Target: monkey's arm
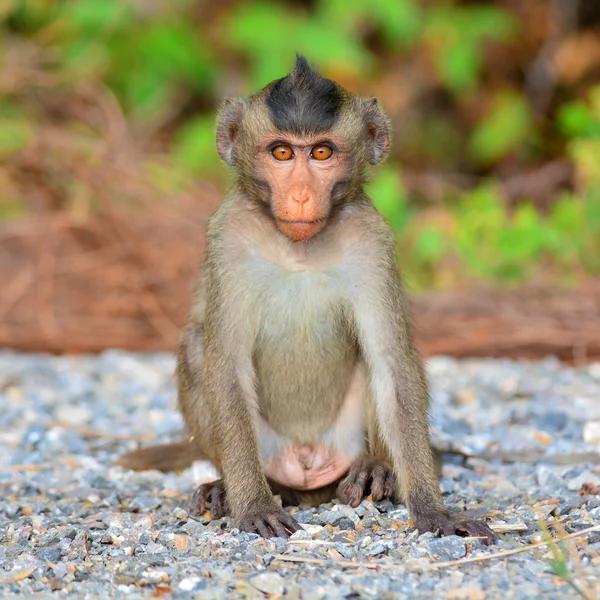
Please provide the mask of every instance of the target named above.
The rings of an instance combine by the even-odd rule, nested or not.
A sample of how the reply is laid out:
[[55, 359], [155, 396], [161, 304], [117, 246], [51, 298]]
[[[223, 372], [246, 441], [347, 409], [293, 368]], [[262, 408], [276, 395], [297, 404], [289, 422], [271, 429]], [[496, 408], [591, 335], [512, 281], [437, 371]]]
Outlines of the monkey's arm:
[[370, 371], [372, 390], [380, 431], [390, 451], [400, 486], [400, 492], [406, 501], [413, 521], [420, 531], [432, 531], [440, 529], [445, 535], [460, 533], [485, 537], [488, 542], [494, 540], [494, 534], [483, 522], [465, 519], [445, 509], [439, 488], [430, 440], [428, 417], [429, 398], [422, 362], [413, 347], [409, 332], [407, 307], [391, 246], [384, 254], [384, 260], [378, 262], [378, 268], [368, 274], [355, 298], [354, 310], [359, 344]]
[[[227, 498], [236, 526], [245, 531], [256, 532], [265, 537], [279, 536], [284, 537], [300, 528], [295, 520], [277, 505], [270, 490], [260, 460], [254, 424], [254, 414], [256, 403], [254, 388], [254, 371], [252, 363], [252, 332], [239, 324], [245, 321], [239, 314], [248, 314], [252, 311], [240, 311], [236, 301], [242, 290], [227, 289], [228, 285], [216, 280], [217, 274], [208, 272], [207, 307], [205, 325], [205, 357], [202, 376], [202, 387], [209, 410], [215, 448], [221, 467]], [[223, 278], [223, 271], [217, 271], [219, 278]], [[197, 418], [207, 418], [203, 414]]]

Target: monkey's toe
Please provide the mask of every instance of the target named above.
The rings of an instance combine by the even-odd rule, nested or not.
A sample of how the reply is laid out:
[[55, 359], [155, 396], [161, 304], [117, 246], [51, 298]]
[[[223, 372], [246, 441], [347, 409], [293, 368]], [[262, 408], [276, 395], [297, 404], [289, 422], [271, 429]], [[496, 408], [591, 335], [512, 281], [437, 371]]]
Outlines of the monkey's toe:
[[384, 498], [393, 498], [396, 485], [396, 479], [394, 474], [389, 466], [375, 459], [364, 458], [358, 460], [353, 464], [345, 478], [341, 481], [338, 487], [337, 494], [340, 501], [353, 507], [358, 506], [364, 496], [368, 495], [366, 491], [370, 490], [373, 500], [378, 501]]
[[238, 524], [239, 529], [251, 533], [257, 533], [264, 538], [279, 537], [288, 538], [293, 532], [301, 530], [300, 526], [292, 516], [280, 509], [271, 509], [240, 520]]
[[429, 531], [433, 532], [440, 531], [444, 536], [455, 535], [463, 537], [478, 537], [483, 538], [483, 542], [487, 545], [493, 544], [497, 538], [495, 534], [484, 521], [466, 518], [457, 513], [453, 513], [449, 511], [441, 511], [441, 512], [428, 515], [411, 515], [412, 519], [420, 533]]
[[212, 519], [219, 519], [228, 509], [225, 492], [224, 484], [222, 479], [200, 485], [194, 493], [191, 502], [192, 511], [197, 514], [203, 514], [208, 510]]

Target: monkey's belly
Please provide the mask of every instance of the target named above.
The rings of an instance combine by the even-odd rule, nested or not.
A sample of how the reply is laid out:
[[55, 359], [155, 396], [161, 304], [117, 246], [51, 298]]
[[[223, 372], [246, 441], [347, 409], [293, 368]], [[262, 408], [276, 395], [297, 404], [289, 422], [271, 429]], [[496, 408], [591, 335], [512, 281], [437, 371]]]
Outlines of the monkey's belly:
[[317, 445], [292, 445], [286, 447], [265, 465], [266, 476], [279, 484], [300, 491], [314, 490], [334, 482], [343, 476], [349, 469], [352, 461], [349, 456], [333, 448], [321, 444]]

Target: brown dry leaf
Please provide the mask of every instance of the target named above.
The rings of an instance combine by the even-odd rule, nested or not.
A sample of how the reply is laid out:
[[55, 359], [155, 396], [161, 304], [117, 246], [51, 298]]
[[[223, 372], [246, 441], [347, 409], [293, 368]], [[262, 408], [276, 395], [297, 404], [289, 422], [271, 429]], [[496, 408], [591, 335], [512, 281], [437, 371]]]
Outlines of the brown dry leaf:
[[597, 485], [592, 482], [586, 482], [582, 484], [580, 491], [580, 495], [582, 496], [593, 495], [597, 495], [600, 493]]
[[539, 431], [535, 431], [534, 436], [539, 443], [544, 445], [548, 445], [552, 443], [554, 441], [552, 436], [544, 432]]
[[589, 31], [585, 32], [578, 32], [565, 39], [558, 47], [555, 52], [552, 61], [553, 66], [558, 80], [565, 85], [572, 85], [581, 79], [589, 72], [595, 69], [600, 69], [600, 36], [598, 31]]

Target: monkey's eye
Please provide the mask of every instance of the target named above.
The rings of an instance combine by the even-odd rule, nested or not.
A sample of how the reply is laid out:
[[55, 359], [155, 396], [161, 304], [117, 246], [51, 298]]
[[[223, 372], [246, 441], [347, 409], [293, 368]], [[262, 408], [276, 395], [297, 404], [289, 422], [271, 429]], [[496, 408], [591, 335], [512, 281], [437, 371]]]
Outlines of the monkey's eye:
[[326, 160], [331, 157], [333, 151], [331, 147], [326, 145], [317, 145], [312, 148], [310, 156], [314, 159], [322, 161]]
[[272, 154], [274, 158], [280, 161], [285, 161], [290, 160], [293, 156], [293, 152], [292, 148], [286, 145], [278, 145], [271, 150]]

